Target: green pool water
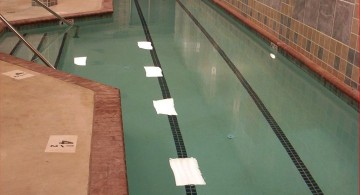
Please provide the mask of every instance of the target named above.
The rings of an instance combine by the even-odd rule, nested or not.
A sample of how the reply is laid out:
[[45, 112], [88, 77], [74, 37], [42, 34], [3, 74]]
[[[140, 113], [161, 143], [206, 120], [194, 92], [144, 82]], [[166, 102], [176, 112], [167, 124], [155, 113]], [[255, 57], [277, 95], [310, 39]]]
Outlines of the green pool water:
[[[222, 57], [182, 8], [175, 0], [138, 0], [153, 40], [171, 95], [174, 100], [179, 124], [188, 156], [196, 158], [207, 185], [196, 186], [197, 194], [208, 195], [247, 195], [312, 194], [301, 175], [258, 107]], [[182, 0], [183, 5], [188, 9], [222, 49], [249, 83], [283, 131], [286, 136], [324, 194], [349, 195], [358, 193], [358, 113], [302, 70], [267, 45], [236, 21], [213, 7], [211, 3], [198, 0]], [[119, 88], [121, 92], [129, 192], [133, 195], [186, 194], [184, 187], [176, 186], [173, 174], [169, 164], [169, 158], [177, 158], [176, 148], [167, 116], [156, 114], [152, 101], [162, 99], [162, 93], [157, 78], [146, 78], [144, 66], [154, 65], [149, 51], [138, 48], [137, 42], [147, 40], [134, 1], [124, 0], [114, 0], [115, 11], [112, 17], [80, 22], [79, 38], [70, 38], [60, 66], [61, 70], [107, 84]], [[74, 57], [87, 57], [86, 66], [78, 66], [74, 64]], [[276, 59], [270, 58], [270, 53], [275, 53]]]

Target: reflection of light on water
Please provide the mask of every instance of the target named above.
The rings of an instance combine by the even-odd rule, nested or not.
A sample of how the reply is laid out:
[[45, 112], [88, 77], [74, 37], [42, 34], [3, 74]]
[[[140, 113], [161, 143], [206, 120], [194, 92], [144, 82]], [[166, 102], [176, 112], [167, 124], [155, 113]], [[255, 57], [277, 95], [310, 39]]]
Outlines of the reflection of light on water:
[[196, 52], [200, 52], [200, 45], [201, 47], [200, 43], [197, 43], [196, 48]]
[[211, 69], [211, 73], [212, 75], [216, 75], [216, 67], [212, 67]]
[[240, 109], [240, 99], [239, 98], [235, 98], [233, 102], [233, 114], [236, 115], [239, 113]]
[[74, 60], [74, 64], [77, 65], [82, 66], [86, 66], [86, 63], [87, 57], [75, 57]]
[[271, 53], [270, 56], [273, 60], [274, 59], [276, 58], [275, 54]]
[[211, 79], [207, 81], [208, 85], [209, 92], [208, 97], [214, 97], [216, 93], [217, 82], [216, 79], [217, 75], [216, 77], [217, 70], [215, 66], [211, 66], [211, 73], [212, 74], [208, 75], [209, 72], [208, 71], [204, 72], [204, 78], [209, 78]]

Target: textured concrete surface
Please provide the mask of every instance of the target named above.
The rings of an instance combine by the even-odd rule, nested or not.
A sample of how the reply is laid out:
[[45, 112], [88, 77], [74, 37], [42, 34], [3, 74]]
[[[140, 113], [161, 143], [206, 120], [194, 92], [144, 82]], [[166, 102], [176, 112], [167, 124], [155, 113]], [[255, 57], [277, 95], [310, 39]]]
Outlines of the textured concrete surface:
[[[48, 11], [41, 7], [35, 6], [31, 6], [31, 1], [23, 0], [0, 0], [0, 12], [11, 24], [16, 26], [19, 25], [31, 24], [56, 20], [58, 20], [55, 16], [49, 13]], [[68, 19], [71, 18], [75, 18], [89, 16], [109, 14], [113, 12], [113, 0], [87, 0], [86, 2], [82, 1], [63, 0], [59, 0], [58, 5], [52, 6], [50, 8], [63, 17]], [[0, 32], [5, 29], [5, 25], [0, 20]]]
[[[0, 171], [0, 194], [72, 194], [74, 195], [87, 194], [88, 190], [90, 150], [93, 119], [94, 101], [94, 92], [88, 89], [75, 85], [2, 61], [0, 61], [0, 152], [1, 156]], [[45, 153], [45, 149], [50, 135], [78, 135], [78, 140], [75, 153]], [[14, 79], [2, 74], [13, 70], [22, 70], [35, 76], [19, 80]]]
[[[4, 54], [0, 52], [0, 65], [5, 64], [17, 69], [28, 71], [37, 76], [39, 75], [43, 78], [42, 82], [46, 83], [50, 80], [56, 80], [65, 85], [69, 84], [81, 91], [74, 90], [75, 96], [85, 89], [93, 93], [93, 103], [84, 104], [84, 97], [77, 96], [77, 101], [64, 101], [68, 103], [81, 104], [84, 108], [93, 110], [92, 127], [81, 126], [86, 129], [88, 140], [79, 133], [78, 142], [79, 152], [81, 152], [81, 158], [87, 158], [87, 162], [82, 160], [74, 162], [73, 160], [80, 157], [73, 154], [66, 154], [69, 161], [63, 162], [63, 155], [53, 153], [49, 154], [53, 159], [38, 159], [34, 156], [29, 157], [23, 156], [27, 159], [21, 164], [3, 163], [3, 158], [9, 158], [7, 152], [0, 151], [1, 156], [0, 167], [0, 194], [77, 194], [102, 195], [115, 194], [124, 195], [128, 194], [126, 173], [125, 154], [123, 135], [120, 94], [119, 90], [96, 82], [58, 71]], [[13, 25], [20, 25], [57, 20], [55, 17], [43, 11], [34, 13], [34, 9], [44, 9], [37, 7], [30, 7], [31, 0], [0, 0], [0, 13], [6, 16]], [[113, 0], [91, 0], [85, 1], [59, 0], [59, 5], [50, 7], [64, 17], [69, 18], [108, 14], [113, 12]], [[83, 118], [79, 122], [85, 123], [82, 111], [74, 110], [71, 105], [68, 110], [42, 118], [36, 118], [30, 114], [23, 114], [14, 121], [8, 121], [7, 123], [21, 122], [21, 127], [27, 126], [22, 121], [23, 117], [29, 117], [33, 119], [32, 123], [37, 124], [42, 123], [44, 119], [51, 121], [67, 118], [69, 124], [55, 123], [65, 132], [72, 130], [76, 125], [71, 124], [77, 118]], [[6, 142], [1, 140], [6, 137], [1, 133], [5, 126], [1, 117], [0, 122], [0, 147], [6, 144], [21, 145], [11, 151], [18, 154], [26, 149], [22, 145], [24, 139], [36, 142], [38, 156], [44, 152], [47, 139], [37, 128], [31, 130], [32, 134], [22, 139], [17, 135]], [[26, 90], [31, 102], [38, 96], [37, 92], [47, 88], [36, 85], [29, 85], [20, 90]], [[27, 111], [29, 106], [32, 110], [46, 112], [46, 108], [35, 110], [35, 106], [26, 102], [21, 104]], [[44, 103], [55, 94], [60, 95], [55, 88], [47, 87], [53, 93], [43, 97]], [[21, 175], [28, 170], [31, 163], [39, 167], [32, 171], [25, 177]], [[62, 103], [58, 102], [52, 108], [57, 111], [63, 107]], [[52, 134], [56, 127], [47, 129], [43, 134]], [[1, 166], [10, 166], [14, 169], [12, 173], [3, 170], [9, 168]], [[4, 111], [2, 115], [7, 119], [9, 111]], [[0, 33], [6, 26], [0, 22]], [[15, 94], [3, 91], [6, 97]], [[65, 99], [72, 96], [72, 92], [67, 94]], [[5, 83], [11, 88], [14, 83]], [[3, 90], [2, 83], [0, 80], [0, 89]], [[87, 149], [85, 145], [90, 147], [90, 154]], [[11, 106], [17, 103], [11, 100]], [[14, 188], [17, 184], [21, 189]], [[36, 138], [40, 133], [42, 137]], [[31, 173], [35, 173], [30, 179]], [[19, 156], [14, 159], [19, 160]], [[43, 160], [47, 163], [44, 165]], [[0, 101], [4, 98], [0, 97]], [[5, 188], [6, 185], [11, 185]]]
[[[2, 13], [4, 17], [11, 21], [17, 20], [24, 19], [36, 18], [46, 16], [52, 16], [48, 11], [41, 7], [31, 5], [31, 0], [0, 0], [0, 13]], [[72, 13], [76, 13], [97, 10], [101, 9], [102, 4], [102, 0], [87, 0], [85, 4], [84, 1], [64, 0], [59, 0], [57, 5], [51, 6], [51, 9], [59, 14], [63, 15]]]
[[[101, 84], [90, 80], [52, 69], [8, 55], [0, 53], [0, 62], [11, 66], [24, 68], [20, 70], [30, 71], [35, 75], [43, 75], [43, 83], [54, 80], [77, 86], [82, 92], [83, 87], [94, 92], [94, 99], [93, 104], [82, 105], [93, 109], [92, 131], [90, 155], [86, 157], [90, 159], [90, 163], [86, 165], [90, 173], [84, 172], [81, 178], [86, 175], [88, 176], [87, 181], [87, 189], [89, 195], [107, 195], [111, 194], [128, 195], [126, 172], [125, 152], [123, 136], [122, 119], [120, 93], [118, 89]], [[69, 109], [68, 111], [64, 111], [60, 117], [59, 114], [46, 118], [48, 120], [58, 120], [64, 117], [68, 114], [75, 117], [82, 117], [80, 112]], [[30, 95], [29, 99], [37, 96], [37, 89], [32, 89], [37, 86], [29, 85], [26, 89]], [[56, 172], [52, 168], [47, 171], [47, 177], [60, 177], [55, 174]], [[57, 185], [62, 183], [48, 183], [46, 181], [41, 184], [50, 188], [52, 184]], [[6, 128], [0, 120], [0, 136], [2, 140], [1, 129]], [[46, 143], [41, 143], [41, 152], [44, 152]], [[0, 179], [0, 194], [9, 194], [7, 193], [2, 193], [2, 184]], [[40, 118], [32, 123], [40, 123], [44, 120]], [[78, 104], [85, 100], [79, 99], [73, 103]], [[36, 136], [38, 134], [34, 128], [31, 133]], [[17, 122], [21, 122], [24, 116], [20, 116]], [[19, 167], [20, 170], [24, 170], [28, 167]], [[37, 178], [33, 176], [32, 181], [36, 182]], [[23, 103], [22, 106], [33, 106]], [[78, 137], [78, 144], [82, 143]], [[39, 194], [38, 192], [25, 194]], [[0, 178], [3, 173], [0, 169]], [[49, 98], [54, 95], [48, 94]], [[69, 168], [74, 165], [68, 164]], [[51, 133], [53, 129], [47, 130]], [[56, 90], [54, 87], [49, 90]], [[4, 112], [6, 117], [9, 114]], [[1, 158], [0, 166], [3, 163]], [[82, 187], [79, 183], [78, 188]], [[79, 93], [74, 91], [75, 95]], [[67, 94], [68, 97], [73, 94]], [[55, 185], [54, 190], [58, 188]], [[77, 190], [74, 194], [78, 194]], [[56, 106], [61, 107], [61, 104]], [[16, 144], [16, 141], [11, 144]], [[54, 194], [53, 192], [47, 194]], [[73, 121], [76, 119], [70, 119]]]

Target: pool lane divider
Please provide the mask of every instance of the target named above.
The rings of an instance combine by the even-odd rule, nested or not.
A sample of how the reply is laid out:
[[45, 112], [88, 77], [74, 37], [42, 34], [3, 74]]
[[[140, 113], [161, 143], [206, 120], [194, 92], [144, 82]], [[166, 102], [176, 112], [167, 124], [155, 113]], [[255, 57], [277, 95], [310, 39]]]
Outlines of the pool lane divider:
[[[180, 129], [176, 115], [168, 115], [168, 119], [171, 129], [175, 145], [178, 158], [188, 158], [185, 146]], [[134, 0], [139, 17], [141, 21], [145, 36], [146, 36], [146, 40], [152, 44], [152, 50], [149, 50], [154, 64], [154, 66], [159, 67], [161, 68], [161, 64], [159, 60], [157, 55], [155, 46], [152, 40], [151, 35], [144, 17], [140, 6], [138, 0]], [[163, 72], [163, 77], [158, 77], [158, 82], [161, 89], [162, 95], [164, 99], [172, 98], [165, 78], [165, 76]], [[196, 195], [197, 193], [195, 185], [185, 185], [185, 190], [187, 195]]]
[[236, 67], [234, 63], [233, 63], [222, 49], [205, 29], [199, 22], [191, 13], [180, 1], [181, 0], [176, 0], [177, 2], [202, 32], [226, 62], [228, 66], [233, 72], [244, 87], [255, 103], [265, 118], [284, 148], [299, 172], [305, 182], [310, 190], [314, 195], [319, 195], [324, 194], [305, 165], [284, 133], [278, 124], [267, 109], [266, 107], [258, 96], [244, 77], [241, 73]]

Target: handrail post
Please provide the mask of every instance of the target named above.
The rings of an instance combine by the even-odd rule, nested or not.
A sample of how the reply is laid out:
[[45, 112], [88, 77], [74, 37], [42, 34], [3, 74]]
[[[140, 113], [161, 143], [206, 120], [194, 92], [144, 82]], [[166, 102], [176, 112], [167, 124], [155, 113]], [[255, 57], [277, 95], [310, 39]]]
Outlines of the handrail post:
[[74, 24], [70, 22], [62, 17], [51, 9], [44, 4], [38, 0], [34, 0], [35, 2], [51, 13], [59, 19], [68, 25], [71, 26]]
[[6, 24], [8, 28], [16, 34], [28, 47], [30, 49], [44, 62], [47, 66], [52, 68], [55, 69], [56, 69], [43, 55], [29, 43], [28, 43], [22, 35], [8, 22], [2, 14], [0, 14], [0, 19]]

